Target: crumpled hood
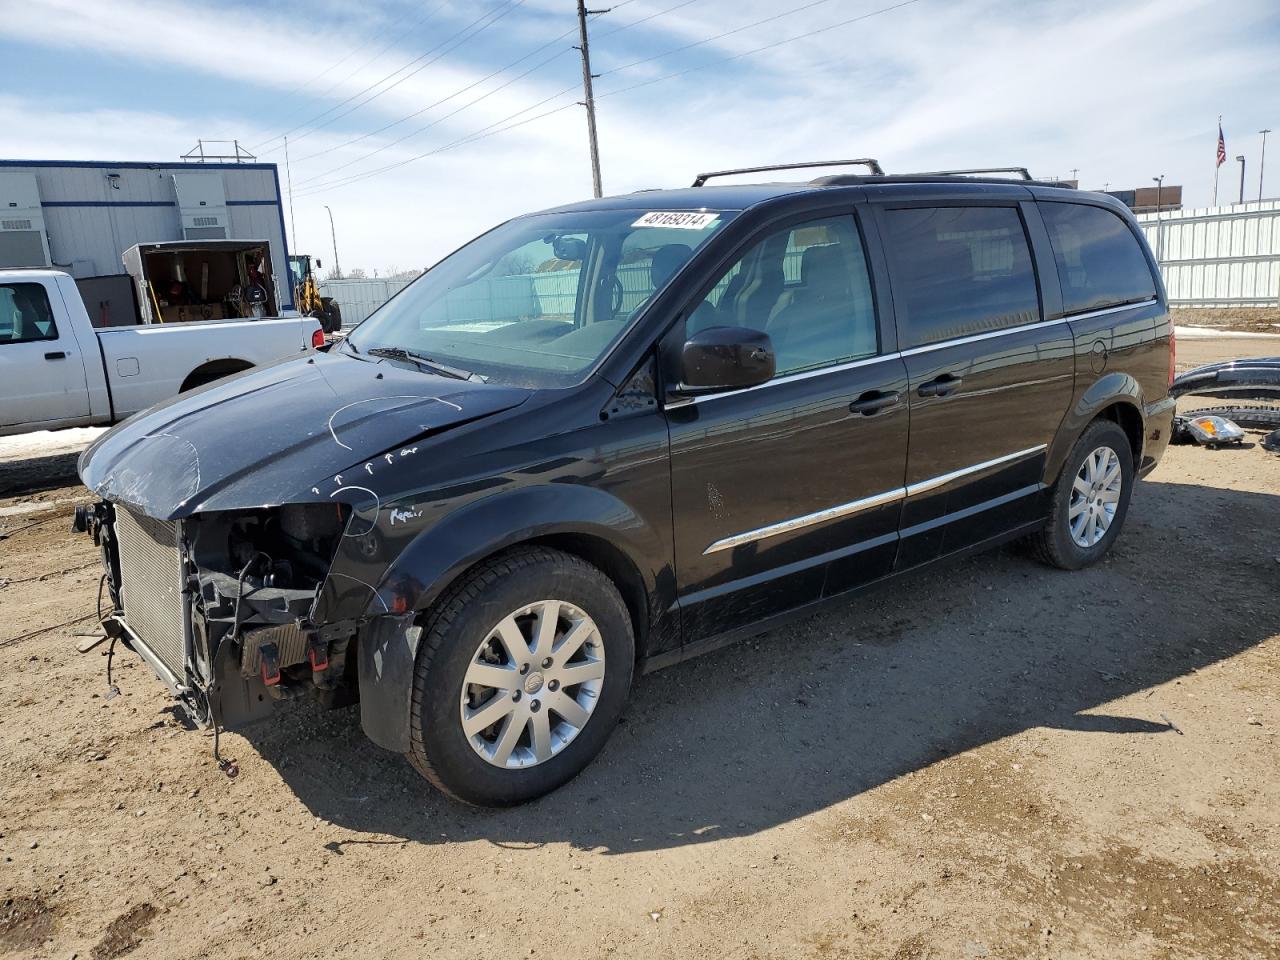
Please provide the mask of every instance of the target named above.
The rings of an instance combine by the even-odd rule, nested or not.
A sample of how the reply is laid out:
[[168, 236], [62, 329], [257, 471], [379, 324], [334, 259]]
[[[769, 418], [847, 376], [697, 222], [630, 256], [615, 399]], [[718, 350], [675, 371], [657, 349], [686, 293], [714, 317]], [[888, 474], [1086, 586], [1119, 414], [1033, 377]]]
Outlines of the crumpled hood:
[[436, 376], [389, 362], [372, 363], [335, 352], [275, 364], [179, 397], [135, 415], [97, 440], [80, 458], [78, 468], [83, 483], [105, 499], [128, 504], [157, 519], [172, 520], [203, 511], [245, 509], [290, 503], [342, 501], [359, 505], [383, 499], [410, 485], [405, 471], [426, 467], [426, 450], [414, 443], [427, 435], [519, 405], [531, 394], [526, 390]]

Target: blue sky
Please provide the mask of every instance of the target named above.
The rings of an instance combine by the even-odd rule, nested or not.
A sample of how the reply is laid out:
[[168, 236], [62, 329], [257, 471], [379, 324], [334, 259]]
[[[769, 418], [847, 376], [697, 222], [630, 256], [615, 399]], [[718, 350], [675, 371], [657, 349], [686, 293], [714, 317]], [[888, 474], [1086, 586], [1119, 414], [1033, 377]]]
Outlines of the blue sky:
[[[1184, 186], [1188, 205], [1210, 202], [1217, 115], [1222, 113], [1229, 155], [1249, 157], [1247, 196], [1256, 196], [1260, 128], [1280, 125], [1280, 7], [1271, 0], [910, 0], [820, 0], [616, 0], [591, 26], [605, 192], [686, 184], [699, 169], [873, 154], [894, 170], [1025, 163], [1038, 176], [1069, 177], [1076, 167], [1085, 187], [1148, 185], [1157, 173]], [[0, 0], [0, 124], [5, 158], [172, 160], [201, 138], [236, 138], [283, 169], [282, 134], [289, 131], [297, 248], [324, 256], [330, 253], [325, 203], [334, 209], [343, 266], [382, 270], [426, 265], [486, 227], [517, 213], [589, 196], [590, 186], [572, 0], [259, 0], [253, 3], [173, 0]], [[1277, 133], [1265, 193], [1280, 196], [1280, 137]], [[1221, 198], [1234, 197], [1239, 169], [1233, 160], [1222, 168]]]

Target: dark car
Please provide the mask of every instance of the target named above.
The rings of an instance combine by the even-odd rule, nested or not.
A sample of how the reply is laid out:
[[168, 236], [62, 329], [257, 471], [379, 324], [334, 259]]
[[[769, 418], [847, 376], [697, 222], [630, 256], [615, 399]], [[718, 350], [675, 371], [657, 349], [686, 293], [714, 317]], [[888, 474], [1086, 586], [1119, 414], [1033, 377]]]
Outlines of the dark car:
[[595, 200], [513, 219], [464, 246], [396, 296], [329, 352], [249, 372], [147, 411], [102, 437], [80, 460], [82, 480], [104, 499], [82, 521], [102, 543], [113, 615], [108, 624], [170, 687], [197, 723], [241, 727], [304, 695], [338, 706], [358, 700], [364, 731], [452, 796], [478, 805], [519, 803], [557, 787], [587, 766], [620, 718], [634, 673], [668, 665], [905, 571], [1027, 537], [1047, 563], [1073, 570], [1098, 561], [1119, 535], [1136, 479], [1152, 470], [1170, 438], [1173, 332], [1157, 268], [1128, 209], [1106, 196], [995, 176], [883, 175], [876, 169], [803, 183], [701, 187]]

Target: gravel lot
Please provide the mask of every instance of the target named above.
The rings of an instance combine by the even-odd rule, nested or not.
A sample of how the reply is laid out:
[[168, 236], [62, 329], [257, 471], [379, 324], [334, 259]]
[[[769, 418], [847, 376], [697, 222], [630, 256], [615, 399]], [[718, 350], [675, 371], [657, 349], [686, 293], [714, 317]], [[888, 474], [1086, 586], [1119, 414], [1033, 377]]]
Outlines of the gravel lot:
[[[435, 794], [401, 761], [364, 741], [355, 711], [297, 710], [249, 738], [228, 734], [222, 746], [242, 767], [234, 781], [218, 773], [206, 734], [185, 730], [141, 661], [117, 657], [122, 697], [105, 700], [104, 647], [77, 654], [75, 632], [92, 627], [91, 615], [97, 581], [92, 544], [65, 528], [71, 504], [88, 499], [65, 451], [0, 467], [0, 736], [0, 955], [39, 958], [439, 957], [976, 958], [1280, 958], [1280, 459], [1256, 445], [1237, 451], [1175, 447], [1134, 498], [1126, 532], [1106, 562], [1078, 575], [1048, 570], [1013, 548], [913, 577], [826, 614], [639, 681], [624, 723], [598, 761], [570, 786], [528, 807], [501, 812], [464, 809]], [[1280, 353], [1276, 340], [1184, 341], [1180, 367], [1225, 355]]]

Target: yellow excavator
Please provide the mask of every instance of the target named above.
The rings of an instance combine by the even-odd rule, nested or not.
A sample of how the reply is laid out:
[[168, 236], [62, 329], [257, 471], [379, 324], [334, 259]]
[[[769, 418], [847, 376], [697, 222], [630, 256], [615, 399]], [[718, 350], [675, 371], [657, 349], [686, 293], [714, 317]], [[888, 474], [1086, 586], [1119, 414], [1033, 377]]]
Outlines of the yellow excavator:
[[[340, 306], [332, 297], [321, 297], [312, 267], [312, 259], [310, 255], [289, 255], [290, 274], [293, 286], [294, 302], [297, 310], [303, 315], [318, 319], [325, 333], [332, 334], [340, 330], [342, 325]], [[315, 262], [315, 268], [320, 270], [321, 262], [318, 258]]]

